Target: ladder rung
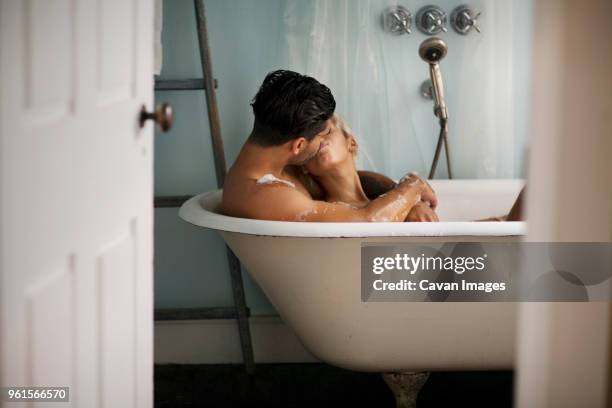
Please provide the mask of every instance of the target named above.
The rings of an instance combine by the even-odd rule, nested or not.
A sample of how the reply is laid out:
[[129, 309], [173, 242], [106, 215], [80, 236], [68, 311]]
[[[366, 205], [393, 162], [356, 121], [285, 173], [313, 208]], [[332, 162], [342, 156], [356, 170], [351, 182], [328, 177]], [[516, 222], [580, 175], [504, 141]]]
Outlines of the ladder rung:
[[181, 207], [184, 202], [193, 197], [192, 195], [184, 195], [182, 196], [160, 196], [154, 197], [154, 208], [177, 207]]
[[[180, 90], [205, 90], [205, 83], [203, 79], [189, 79], [167, 80], [155, 79], [155, 90], [159, 91]], [[217, 81], [218, 80], [214, 79], [215, 90], [218, 86]]]
[[[236, 309], [233, 307], [204, 307], [206, 308], [164, 309], [155, 309], [154, 314], [154, 320], [157, 321], [194, 320], [213, 319], [236, 319], [237, 317]], [[250, 311], [247, 307], [247, 316], [250, 316]]]

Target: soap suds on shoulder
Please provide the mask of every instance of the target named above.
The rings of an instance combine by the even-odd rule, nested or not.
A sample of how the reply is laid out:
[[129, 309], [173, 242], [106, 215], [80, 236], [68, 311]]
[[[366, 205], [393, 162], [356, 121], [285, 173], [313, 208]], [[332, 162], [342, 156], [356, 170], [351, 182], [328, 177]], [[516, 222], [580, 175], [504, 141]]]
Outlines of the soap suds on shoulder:
[[293, 188], [295, 188], [295, 184], [289, 181], [280, 179], [276, 177], [272, 174], [268, 173], [259, 178], [256, 182], [258, 184], [265, 184], [280, 183], [285, 184]]

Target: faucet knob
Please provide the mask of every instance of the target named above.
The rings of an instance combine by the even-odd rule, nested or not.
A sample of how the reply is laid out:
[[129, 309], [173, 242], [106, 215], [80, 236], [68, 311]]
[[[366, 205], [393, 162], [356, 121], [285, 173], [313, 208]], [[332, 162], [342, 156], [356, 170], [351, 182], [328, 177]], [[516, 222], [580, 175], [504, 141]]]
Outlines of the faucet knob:
[[436, 19], [436, 27], [440, 29], [441, 31], [446, 32], [447, 32], [446, 23], [447, 14], [444, 12], [442, 12], [442, 15], [438, 16]]
[[382, 22], [384, 31], [388, 32], [395, 35], [411, 34], [412, 16], [410, 12], [404, 7], [399, 5], [390, 7], [382, 14]]
[[481, 29], [480, 28], [477, 24], [477, 19], [480, 17], [481, 13], [482, 12], [478, 12], [471, 20], [471, 26], [479, 33], [481, 33]]
[[396, 24], [397, 30], [400, 34], [403, 33], [411, 34], [410, 26], [409, 21], [406, 17], [406, 16], [398, 14], [399, 13], [394, 13], [393, 15], [396, 20]]
[[442, 32], [447, 32], [446, 24], [447, 20], [447, 15], [440, 7], [434, 6], [426, 6], [417, 11], [416, 21], [417, 27], [423, 34], [432, 35]]
[[475, 14], [467, 5], [463, 5], [458, 7], [451, 13], [451, 24], [457, 33], [464, 35], [467, 35], [473, 27], [478, 33], [481, 33], [481, 30], [477, 23], [477, 19], [481, 16], [481, 11]]

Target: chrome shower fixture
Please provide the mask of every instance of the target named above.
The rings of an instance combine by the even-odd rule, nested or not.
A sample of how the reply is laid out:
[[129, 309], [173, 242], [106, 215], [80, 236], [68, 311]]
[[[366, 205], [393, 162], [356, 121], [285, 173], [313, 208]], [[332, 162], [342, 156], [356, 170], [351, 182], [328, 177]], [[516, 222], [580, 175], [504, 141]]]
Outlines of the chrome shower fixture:
[[477, 20], [481, 14], [480, 12], [476, 13], [467, 5], [461, 5], [454, 9], [451, 15], [451, 24], [456, 32], [463, 35], [467, 35], [473, 27], [478, 33], [481, 33], [481, 29], [477, 24]]
[[404, 7], [400, 5], [392, 6], [386, 9], [382, 16], [382, 23], [384, 31], [396, 35], [411, 34], [412, 16], [410, 12]]
[[449, 179], [452, 179], [450, 152], [448, 141], [448, 113], [444, 98], [444, 92], [442, 78], [439, 63], [446, 55], [448, 51], [448, 45], [441, 39], [434, 36], [423, 41], [420, 46], [418, 51], [420, 56], [429, 66], [430, 77], [434, 102], [434, 114], [439, 119], [440, 131], [432, 164], [428, 178], [433, 180], [441, 151], [443, 145], [444, 146], [446, 158], [448, 175]]
[[422, 97], [427, 100], [433, 100], [434, 97], [433, 92], [433, 87], [432, 83], [430, 79], [425, 79], [421, 84], [419, 88], [419, 92]]
[[421, 8], [417, 13], [415, 21], [417, 28], [423, 33], [427, 35], [434, 35], [443, 32], [447, 32], [446, 24], [447, 22], [447, 16], [445, 11], [437, 6], [429, 5]]
[[[435, 35], [443, 32], [447, 32], [447, 14], [441, 7], [433, 5], [428, 5], [423, 7], [418, 10], [413, 21], [413, 16], [406, 7], [399, 5], [394, 5], [386, 8], [381, 17], [382, 26], [384, 31], [397, 36], [405, 34], [411, 34], [413, 23], [417, 27], [419, 31], [426, 35]], [[452, 12], [450, 18], [450, 24], [456, 33], [463, 35], [469, 34], [472, 28], [479, 33], [481, 33], [481, 29], [477, 23], [481, 13], [473, 10], [469, 5], [464, 4], [455, 8]]]
[[439, 38], [433, 37], [423, 41], [419, 48], [419, 54], [422, 59], [429, 64], [430, 72], [430, 77], [432, 85], [434, 100], [434, 114], [441, 120], [448, 120], [447, 108], [445, 103], [442, 78], [439, 63], [446, 55], [448, 48], [445, 42]]

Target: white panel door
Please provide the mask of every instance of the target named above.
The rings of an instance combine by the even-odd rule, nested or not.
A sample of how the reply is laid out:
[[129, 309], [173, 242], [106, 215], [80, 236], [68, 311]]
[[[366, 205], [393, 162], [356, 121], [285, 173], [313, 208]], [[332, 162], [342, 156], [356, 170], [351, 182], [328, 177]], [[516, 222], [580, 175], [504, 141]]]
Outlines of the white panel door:
[[0, 307], [0, 386], [70, 386], [70, 402], [50, 405], [88, 407], [152, 407], [153, 284], [152, 195], [153, 123], [140, 128], [137, 117], [142, 103], [151, 108], [153, 97], [152, 53], [153, 6], [150, 0], [0, 0]]

